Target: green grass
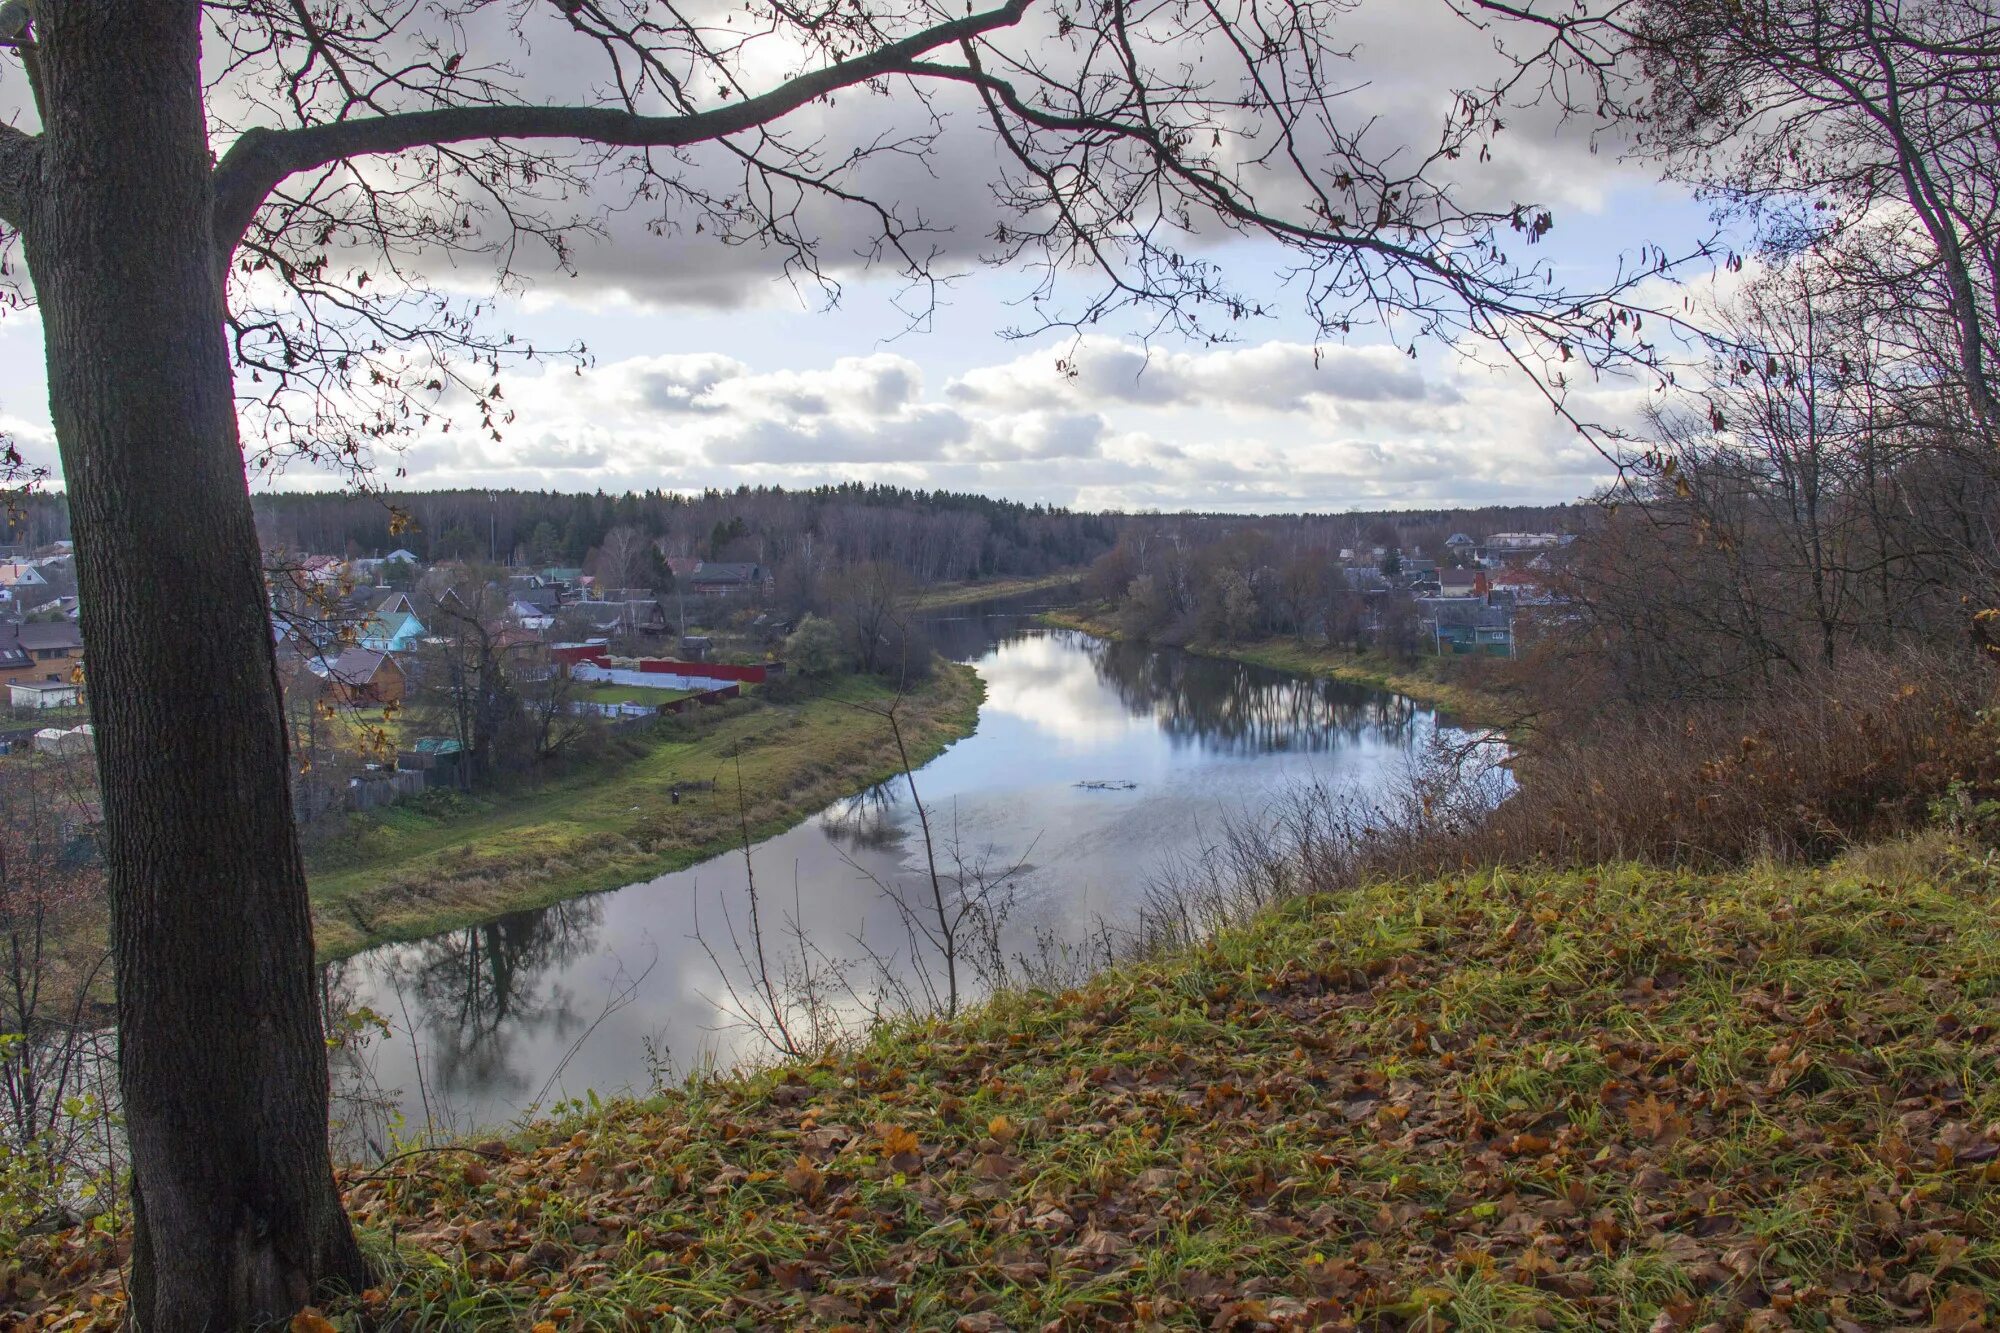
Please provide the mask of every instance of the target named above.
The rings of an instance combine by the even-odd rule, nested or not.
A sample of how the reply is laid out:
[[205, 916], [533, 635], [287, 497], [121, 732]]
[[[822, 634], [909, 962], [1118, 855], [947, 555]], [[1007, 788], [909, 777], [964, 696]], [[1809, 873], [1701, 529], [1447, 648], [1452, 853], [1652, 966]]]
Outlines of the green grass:
[[[1198, 950], [1116, 970], [1062, 994], [1008, 995], [954, 1021], [901, 1025], [817, 1061], [714, 1079], [351, 1178], [347, 1198], [382, 1269], [379, 1287], [329, 1314], [345, 1328], [1012, 1328], [1969, 1328], [2000, 1299], [2000, 895], [1983, 863], [1941, 872], [1926, 855], [1923, 872], [1885, 883], [1877, 859], [1824, 870], [1759, 869], [1710, 878], [1615, 865], [1587, 873], [1483, 873], [1288, 904]], [[55, 1312], [100, 1295], [102, 1327], [118, 1316], [116, 1241], [79, 1236], [38, 1241], [16, 1264], [74, 1265]]]
[[572, 696], [579, 700], [607, 703], [634, 702], [651, 705], [660, 705], [688, 697], [699, 692], [695, 690], [645, 687], [607, 683], [578, 683], [572, 686]]
[[[412, 937], [668, 872], [725, 850], [739, 840], [738, 776], [752, 837], [768, 837], [844, 795], [895, 775], [897, 762], [887, 723], [871, 711], [890, 703], [889, 687], [868, 678], [844, 678], [822, 696], [783, 705], [748, 697], [693, 717], [686, 728], [615, 743], [603, 761], [530, 790], [401, 804], [355, 819], [353, 835], [318, 846], [307, 857], [317, 941], [322, 957], [341, 957], [378, 942]], [[981, 687], [971, 668], [942, 665], [931, 681], [905, 699], [901, 717], [914, 762], [922, 762], [975, 728]], [[678, 806], [670, 798], [675, 786], [714, 781], [713, 791], [684, 791]]]
[[[1512, 719], [1507, 703], [1465, 682], [1466, 666], [1481, 659], [1422, 656], [1407, 664], [1375, 653], [1353, 653], [1337, 648], [1315, 648], [1286, 637], [1239, 644], [1189, 643], [1184, 649], [1197, 655], [1228, 659], [1307, 675], [1333, 678], [1388, 690], [1478, 724], [1501, 725]], [[1071, 608], [1043, 612], [1040, 619], [1058, 627], [1076, 629], [1106, 639], [1126, 638], [1105, 608]]]

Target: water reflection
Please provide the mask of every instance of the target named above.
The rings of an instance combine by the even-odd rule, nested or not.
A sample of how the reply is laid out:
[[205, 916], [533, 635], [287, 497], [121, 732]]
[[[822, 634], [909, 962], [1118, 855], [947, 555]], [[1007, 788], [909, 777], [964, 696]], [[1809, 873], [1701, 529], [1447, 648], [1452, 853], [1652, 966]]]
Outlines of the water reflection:
[[[329, 973], [329, 1005], [384, 1017], [342, 1052], [342, 1077], [362, 1143], [380, 1140], [394, 1115], [466, 1129], [503, 1122], [589, 1088], [605, 1094], [642, 1086], [663, 1051], [677, 1067], [758, 1056], [758, 1040], [739, 1023], [730, 995], [743, 979], [726, 971], [747, 931], [752, 870], [783, 967], [850, 965], [836, 1003], [851, 1016], [915, 976], [922, 948], [900, 903], [931, 891], [907, 784], [900, 780], [855, 795], [755, 847], [748, 867], [740, 852], [624, 889], [361, 955]], [[979, 670], [988, 687], [977, 730], [917, 774], [946, 879], [1007, 871], [1005, 923], [994, 930], [993, 947], [1013, 952], [1089, 950], [1132, 917], [1154, 872], [1213, 843], [1231, 816], [1260, 811], [1303, 782], [1361, 791], [1380, 790], [1443, 726], [1430, 711], [1380, 691], [1041, 628], [1020, 614], [980, 607], [933, 621], [931, 642]]]
[[1260, 754], [1280, 750], [1328, 751], [1371, 735], [1392, 736], [1410, 728], [1420, 714], [1409, 699], [1347, 682], [1301, 677], [1270, 669], [1079, 635], [1068, 635], [1133, 714], [1152, 718], [1173, 743], [1238, 754]]

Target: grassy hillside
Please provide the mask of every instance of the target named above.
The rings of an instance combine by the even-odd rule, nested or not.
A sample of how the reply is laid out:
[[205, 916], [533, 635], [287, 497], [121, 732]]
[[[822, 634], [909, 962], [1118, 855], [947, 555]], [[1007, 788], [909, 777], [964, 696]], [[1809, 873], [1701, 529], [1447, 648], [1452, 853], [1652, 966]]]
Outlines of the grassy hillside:
[[[708, 1083], [351, 1178], [348, 1200], [365, 1225], [384, 1280], [355, 1306], [327, 1311], [342, 1327], [571, 1329], [865, 1327], [975, 1330], [1056, 1328], [1973, 1327], [2000, 1294], [2000, 1156], [2000, 902], [1984, 868], [1947, 875], [1909, 851], [1832, 868], [1693, 877], [1618, 865], [1587, 874], [1488, 874], [1290, 904], [1194, 953], [1121, 969], [1063, 995], [1010, 997], [952, 1022], [899, 1030], [821, 1062]], [[40, 1241], [12, 1264], [74, 1273], [55, 1307], [116, 1319], [115, 1240]]]
[[1072, 587], [1082, 574], [1079, 569], [1035, 576], [1014, 576], [958, 583], [941, 583], [920, 589], [907, 600], [912, 609], [931, 611], [972, 604], [988, 600], [1018, 596], [1036, 592], [1051, 592]]
[[[1252, 643], [1234, 644], [1189, 643], [1184, 649], [1197, 655], [1224, 658], [1311, 676], [1328, 677], [1389, 690], [1478, 724], [1499, 725], [1508, 720], [1509, 711], [1503, 702], [1487, 695], [1466, 680], [1468, 660], [1426, 656], [1405, 664], [1374, 653], [1356, 654], [1333, 648], [1312, 648], [1285, 637]], [[1110, 639], [1126, 637], [1102, 608], [1069, 608], [1042, 613], [1044, 622]]]
[[[799, 703], [769, 703], [754, 698], [727, 705], [722, 717], [698, 717], [684, 734], [640, 739], [638, 756], [618, 755], [531, 790], [393, 806], [361, 821], [359, 836], [318, 851], [308, 860], [317, 939], [323, 956], [339, 957], [385, 939], [407, 938], [663, 873], [726, 850], [742, 838], [736, 787], [740, 776], [745, 812], [754, 839], [780, 831], [833, 801], [894, 775], [898, 763], [888, 724], [875, 712], [891, 702], [890, 688], [868, 678], [844, 678], [826, 694]], [[975, 728], [982, 686], [969, 667], [942, 664], [931, 679], [905, 699], [900, 716], [913, 763], [921, 763]], [[678, 806], [670, 798], [675, 786], [714, 781], [714, 791], [684, 790]]]

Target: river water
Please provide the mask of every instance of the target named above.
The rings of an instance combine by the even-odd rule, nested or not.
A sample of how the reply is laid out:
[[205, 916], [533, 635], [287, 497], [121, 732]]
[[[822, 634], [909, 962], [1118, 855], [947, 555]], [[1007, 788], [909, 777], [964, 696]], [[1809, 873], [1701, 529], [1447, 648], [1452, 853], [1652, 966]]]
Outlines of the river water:
[[[1084, 958], [1132, 924], [1156, 875], [1215, 843], [1232, 817], [1254, 817], [1306, 781], [1368, 794], [1392, 780], [1447, 722], [1408, 700], [1386, 692], [1041, 627], [1022, 605], [993, 604], [940, 615], [927, 623], [942, 654], [973, 665], [987, 686], [977, 730], [915, 774], [953, 906], [990, 886], [965, 929], [1015, 960]], [[361, 1156], [387, 1148], [390, 1118], [458, 1132], [502, 1125], [567, 1099], [644, 1089], [656, 1075], [768, 1057], [773, 1047], [742, 1016], [769, 1012], [757, 1003], [746, 859], [738, 852], [614, 891], [359, 955], [328, 970], [327, 993], [336, 1012], [364, 1009], [384, 1020], [336, 1055], [337, 1114], [344, 1151]], [[771, 989], [800, 981], [801, 939], [822, 985], [822, 1008], [856, 1021], [890, 984], [922, 994], [926, 975], [941, 995], [946, 975], [938, 952], [911, 934], [892, 894], [920, 911], [932, 902], [925, 847], [907, 785], [899, 780], [834, 805], [751, 849]], [[977, 968], [960, 965], [963, 994], [979, 990]]]

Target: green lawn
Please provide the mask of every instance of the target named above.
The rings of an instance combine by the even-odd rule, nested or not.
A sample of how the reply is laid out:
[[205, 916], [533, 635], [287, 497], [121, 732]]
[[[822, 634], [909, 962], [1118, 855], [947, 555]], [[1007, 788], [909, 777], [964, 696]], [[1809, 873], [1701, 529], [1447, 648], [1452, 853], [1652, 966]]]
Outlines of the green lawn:
[[651, 705], [663, 705], [698, 693], [694, 690], [657, 688], [605, 683], [574, 682], [571, 688], [572, 696], [579, 700], [603, 703], [633, 702]]
[[[338, 957], [384, 939], [407, 938], [663, 873], [728, 848], [739, 836], [738, 773], [753, 837], [763, 837], [896, 772], [888, 725], [871, 711], [889, 703], [889, 689], [874, 680], [845, 677], [828, 694], [800, 703], [775, 704], [751, 697], [693, 715], [688, 726], [616, 741], [604, 760], [532, 790], [433, 801], [435, 812], [405, 802], [356, 819], [357, 835], [314, 848], [308, 861], [321, 954]], [[971, 669], [949, 665], [903, 703], [903, 729], [917, 763], [974, 729], [981, 686]], [[705, 781], [717, 783], [714, 792], [685, 791], [679, 806], [670, 801], [672, 788]]]

